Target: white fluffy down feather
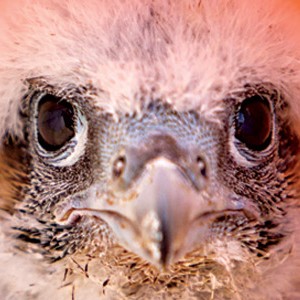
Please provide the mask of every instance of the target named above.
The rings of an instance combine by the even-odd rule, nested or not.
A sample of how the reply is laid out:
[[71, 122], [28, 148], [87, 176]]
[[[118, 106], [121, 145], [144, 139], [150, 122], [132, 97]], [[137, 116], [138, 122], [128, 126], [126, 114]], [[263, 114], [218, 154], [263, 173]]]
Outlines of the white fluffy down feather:
[[[300, 117], [300, 2], [296, 0], [221, 0], [182, 0], [178, 1], [140, 0], [47, 0], [1, 0], [0, 7], [0, 134], [3, 141], [7, 133], [24, 139], [24, 124], [20, 115], [23, 100], [33, 79], [42, 80], [62, 91], [81, 86], [93, 86], [97, 91], [97, 97], [89, 90], [94, 108], [112, 114], [116, 119], [119, 112], [126, 113], [141, 112], [141, 99], [147, 103], [154, 99], [162, 99], [178, 112], [194, 111], [219, 127], [226, 109], [224, 100], [243, 91], [244, 87], [249, 84], [255, 85], [263, 83], [274, 87], [278, 94], [282, 95], [290, 107], [288, 119], [295, 133]], [[9, 203], [9, 214], [5, 208], [1, 213], [0, 250], [0, 298], [4, 300], [25, 299], [124, 299], [134, 299], [134, 294], [124, 296], [119, 288], [127, 279], [122, 275], [114, 277], [110, 268], [96, 260], [90, 263], [89, 276], [75, 264], [76, 257], [50, 264], [33, 251], [21, 251], [15, 242], [13, 229], [15, 216]], [[300, 299], [300, 249], [299, 198], [295, 195], [285, 217], [285, 231], [290, 233], [290, 237], [279, 245], [269, 250], [270, 258], [255, 266], [257, 281], [247, 282], [253, 271], [244, 269], [245, 277], [228, 279], [236, 293], [231, 295], [232, 299]], [[209, 245], [216, 253], [216, 260], [230, 272], [233, 261], [249, 261], [249, 256], [234, 240], [225, 244], [217, 240]], [[0, 162], [0, 206], [10, 200], [7, 179], [8, 170]], [[190, 291], [181, 291], [180, 296], [171, 292], [154, 294], [148, 291], [146, 298], [191, 298]], [[225, 294], [212, 293], [198, 294], [198, 299], [226, 299]], [[212, 272], [210, 281], [214, 291], [221, 284]], [[66, 269], [74, 269], [69, 281], [63, 281]], [[113, 269], [114, 274], [124, 272], [120, 269]], [[22, 222], [33, 222], [30, 218]], [[110, 284], [105, 281], [109, 276]], [[22, 203], [23, 199], [16, 199]]]

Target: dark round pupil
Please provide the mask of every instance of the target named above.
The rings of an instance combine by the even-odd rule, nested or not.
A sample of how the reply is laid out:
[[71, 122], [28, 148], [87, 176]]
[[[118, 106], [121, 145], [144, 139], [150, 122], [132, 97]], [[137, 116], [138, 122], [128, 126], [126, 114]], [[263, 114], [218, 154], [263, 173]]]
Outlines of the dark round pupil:
[[236, 130], [235, 137], [245, 144], [249, 148], [253, 150], [262, 150], [267, 147], [270, 141], [272, 126], [272, 118], [268, 102], [260, 96], [254, 96], [244, 100], [237, 115], [236, 126]]
[[74, 136], [74, 114], [73, 109], [71, 104], [52, 95], [45, 95], [40, 101], [38, 109], [38, 137], [40, 145], [45, 149], [49, 151], [55, 151], [59, 149], [68, 141]]

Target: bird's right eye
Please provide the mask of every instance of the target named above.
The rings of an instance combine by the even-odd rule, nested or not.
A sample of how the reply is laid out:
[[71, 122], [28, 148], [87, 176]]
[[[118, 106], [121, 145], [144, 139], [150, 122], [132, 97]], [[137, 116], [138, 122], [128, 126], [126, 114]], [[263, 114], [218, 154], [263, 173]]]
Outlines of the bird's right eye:
[[74, 137], [75, 133], [74, 114], [74, 110], [71, 104], [65, 100], [63, 100], [51, 94], [47, 94], [41, 98], [38, 107], [37, 123], [38, 131], [38, 139], [39, 143], [45, 150], [50, 151], [56, 151], [63, 147], [64, 145]]

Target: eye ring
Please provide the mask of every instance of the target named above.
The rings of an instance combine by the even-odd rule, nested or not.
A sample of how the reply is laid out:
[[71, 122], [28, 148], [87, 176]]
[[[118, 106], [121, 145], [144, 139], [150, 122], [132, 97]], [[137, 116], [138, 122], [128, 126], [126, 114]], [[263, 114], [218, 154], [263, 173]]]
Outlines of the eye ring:
[[[32, 100], [33, 110], [32, 121], [34, 124], [34, 148], [36, 153], [47, 165], [51, 165], [57, 167], [65, 167], [74, 165], [78, 161], [80, 157], [84, 155], [88, 137], [88, 123], [86, 117], [75, 98], [66, 99], [62, 97], [57, 96], [53, 93], [39, 93], [33, 93]], [[46, 121], [46, 128], [41, 134], [41, 129], [39, 126], [39, 115], [42, 106], [46, 113], [45, 119]], [[57, 128], [58, 130], [58, 135], [52, 135]], [[47, 114], [50, 107], [50, 118]], [[55, 119], [50, 119], [52, 115]], [[49, 132], [50, 136], [46, 136]], [[63, 136], [59, 136], [60, 132]]]
[[261, 151], [265, 149], [270, 145], [272, 138], [272, 128], [273, 120], [270, 105], [268, 100], [260, 95], [255, 95], [245, 99], [240, 105], [236, 113], [235, 124], [235, 138], [244, 144], [251, 150], [257, 151]]

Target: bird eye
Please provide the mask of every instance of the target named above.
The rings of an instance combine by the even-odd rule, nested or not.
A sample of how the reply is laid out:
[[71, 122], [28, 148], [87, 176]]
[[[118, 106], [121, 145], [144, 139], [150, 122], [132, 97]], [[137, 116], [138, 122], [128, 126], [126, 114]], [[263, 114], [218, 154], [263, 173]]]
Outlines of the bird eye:
[[38, 125], [38, 140], [40, 144], [45, 150], [50, 151], [55, 151], [59, 149], [65, 145], [68, 141], [74, 137], [75, 132], [74, 115], [74, 111], [72, 105], [66, 101], [52, 95], [48, 94], [43, 96], [39, 103], [38, 108], [37, 127]]
[[258, 95], [251, 97], [244, 100], [240, 107], [236, 117], [235, 130], [235, 137], [240, 141], [246, 145], [249, 149], [256, 150], [262, 150], [266, 148], [269, 144], [271, 140], [272, 122], [272, 117], [269, 104], [267, 100]]

